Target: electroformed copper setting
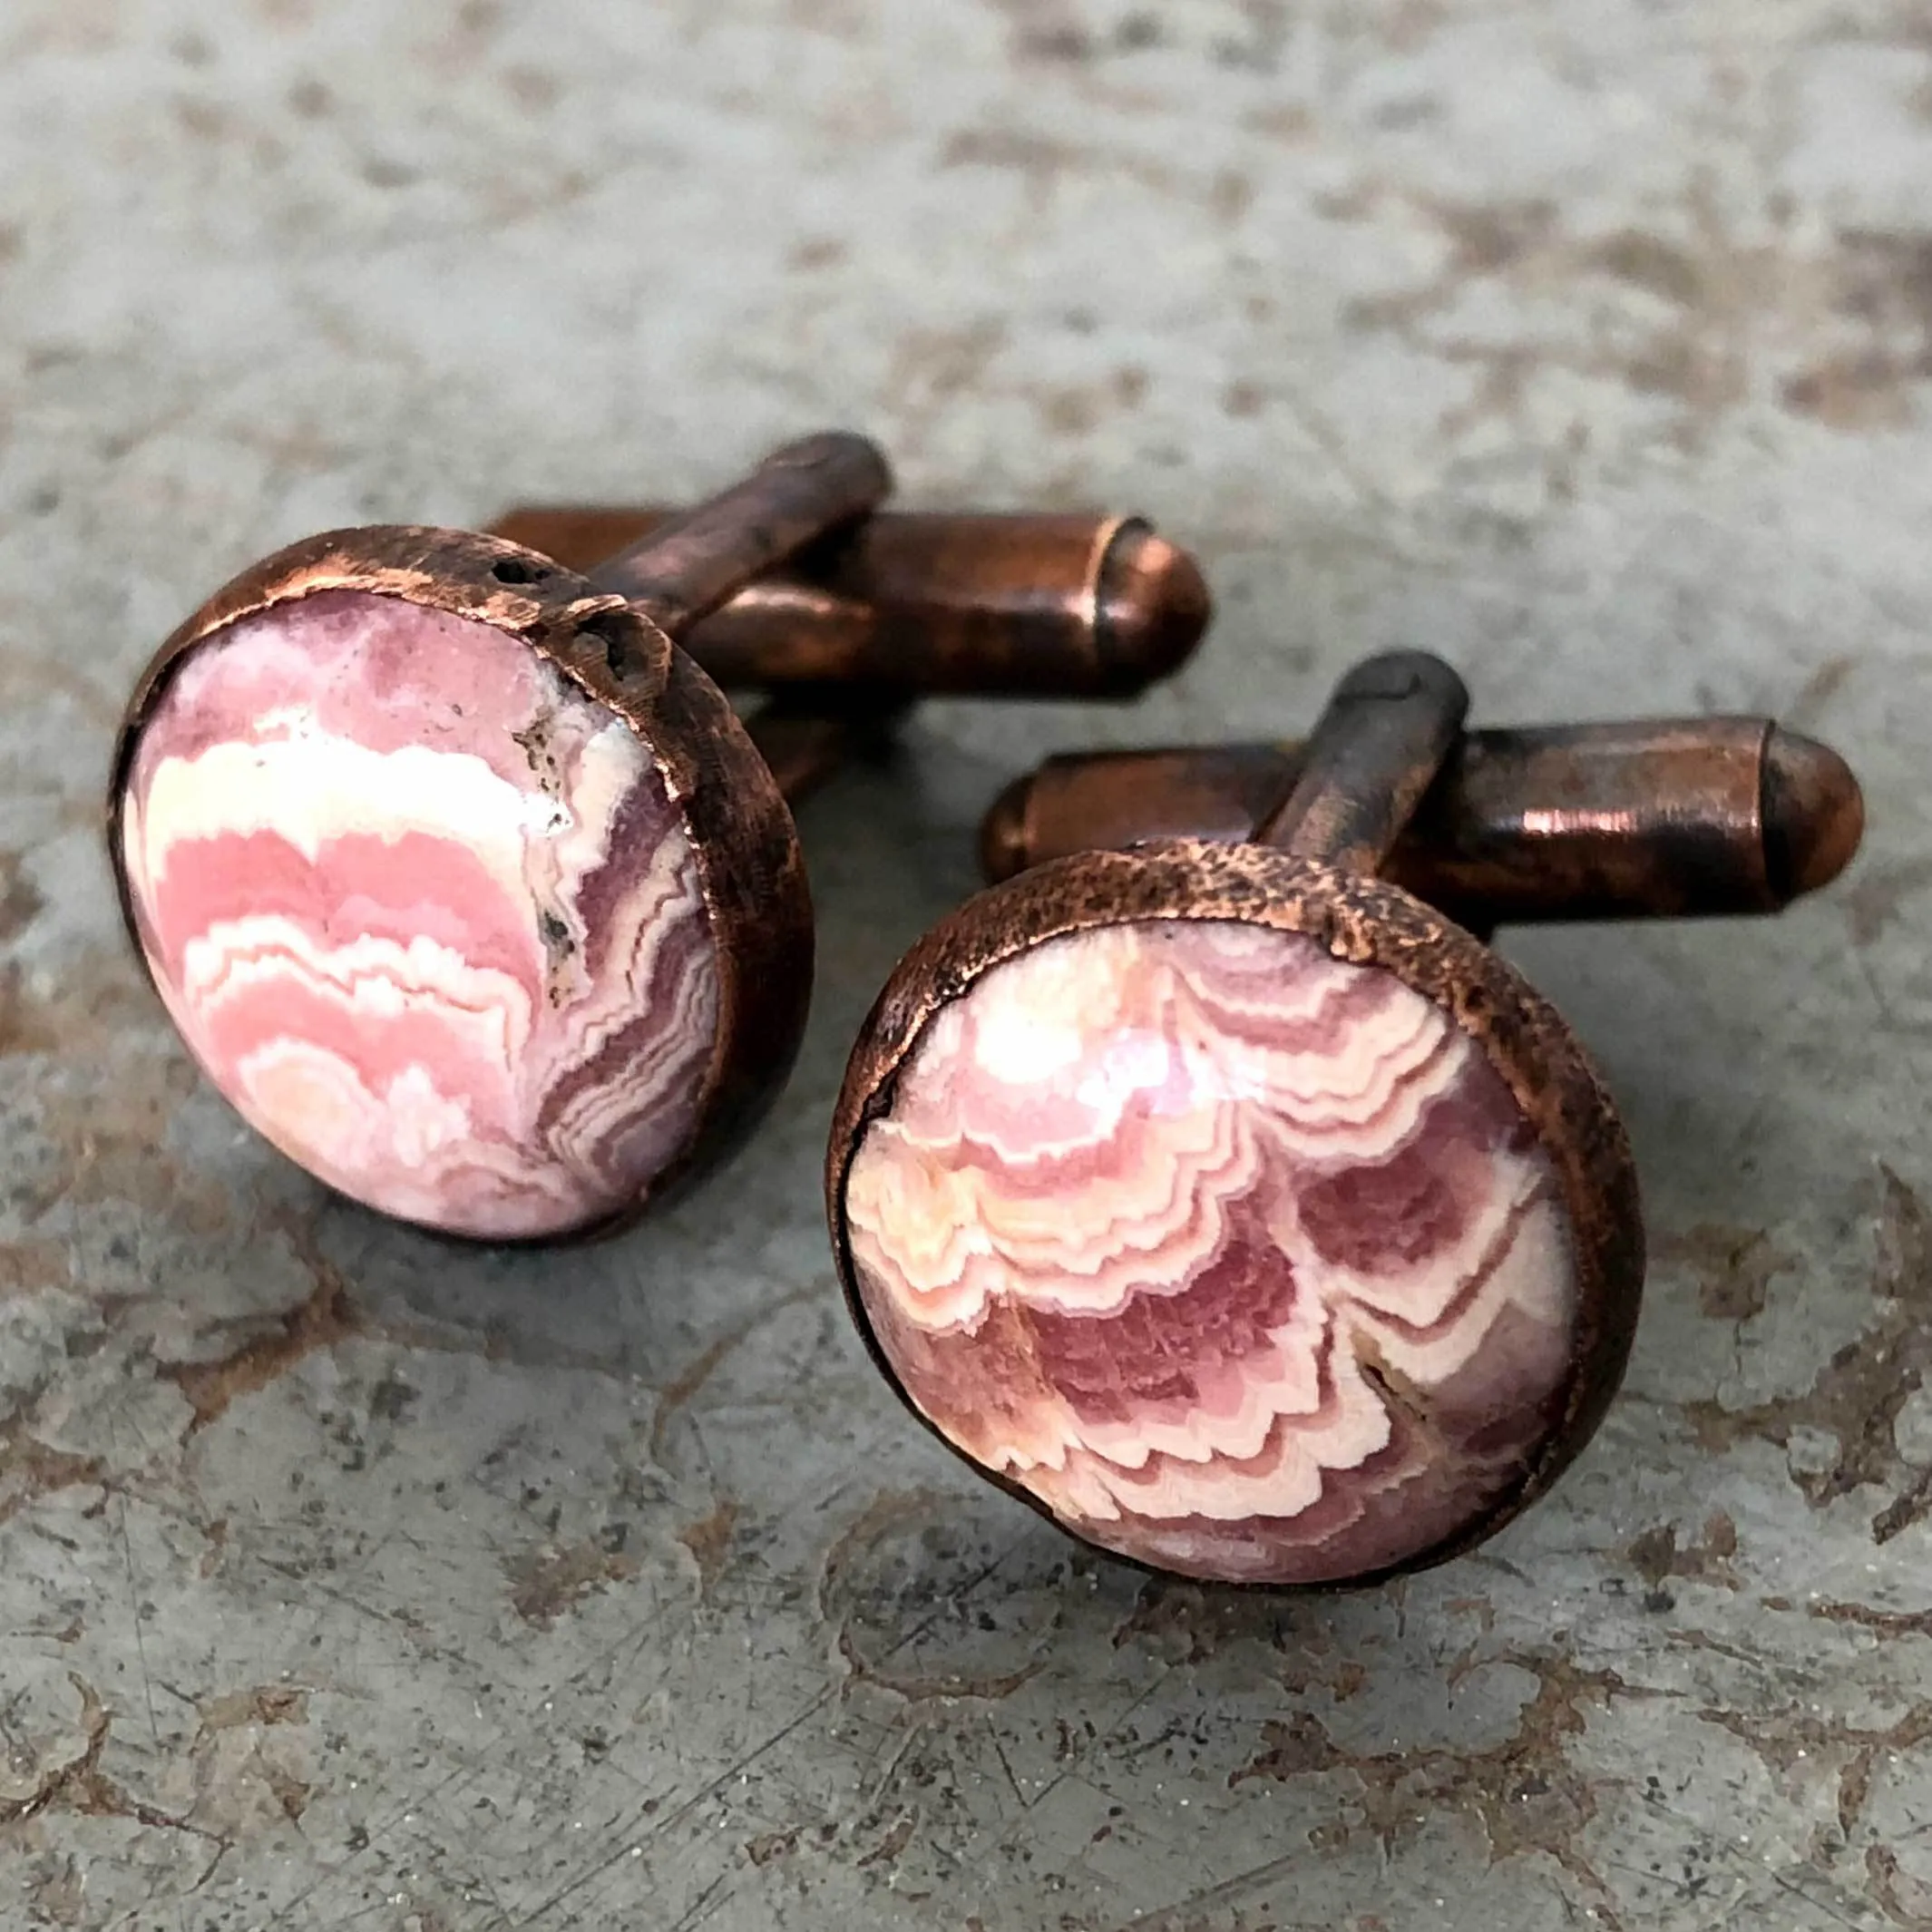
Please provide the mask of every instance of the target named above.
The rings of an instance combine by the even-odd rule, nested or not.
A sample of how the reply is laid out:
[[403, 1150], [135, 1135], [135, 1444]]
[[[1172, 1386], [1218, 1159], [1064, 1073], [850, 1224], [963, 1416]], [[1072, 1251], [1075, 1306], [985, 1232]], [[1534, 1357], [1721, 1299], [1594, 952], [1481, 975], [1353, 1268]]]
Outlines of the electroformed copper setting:
[[467, 532], [387, 526], [325, 533], [266, 558], [217, 593], [162, 646], [129, 701], [114, 761], [108, 836], [130, 931], [172, 1018], [222, 1094], [285, 1153], [351, 1197], [441, 1232], [492, 1240], [547, 1239], [605, 1231], [726, 1154], [783, 1086], [801, 1034], [811, 982], [811, 908], [794, 824], [768, 768], [716, 685], [676, 647], [676, 635], [762, 571], [879, 502], [891, 484], [883, 457], [861, 437], [829, 434], [781, 449], [749, 477], [625, 553], [629, 597], [604, 590], [529, 547]]
[[1273, 1586], [1353, 1583], [1430, 1565], [1481, 1541], [1547, 1488], [1593, 1433], [1621, 1377], [1640, 1303], [1644, 1244], [1634, 1172], [1615, 1107], [1569, 1028], [1515, 971], [1434, 907], [1374, 873], [1456, 748], [1466, 694], [1438, 659], [1397, 653], [1346, 678], [1301, 757], [1248, 822], [1248, 843], [1177, 837], [1055, 858], [977, 896], [909, 952], [880, 997], [852, 1058], [828, 1144], [827, 1195], [835, 1255], [854, 1313], [883, 1371], [925, 1424], [989, 1476], [1078, 1535], [1137, 1562], [1196, 1577]]

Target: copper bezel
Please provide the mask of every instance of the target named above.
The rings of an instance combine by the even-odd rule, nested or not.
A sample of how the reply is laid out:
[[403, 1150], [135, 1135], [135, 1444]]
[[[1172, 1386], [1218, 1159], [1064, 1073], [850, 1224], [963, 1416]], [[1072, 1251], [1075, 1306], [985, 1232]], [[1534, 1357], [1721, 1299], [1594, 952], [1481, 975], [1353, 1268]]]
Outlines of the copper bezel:
[[[1579, 1330], [1563, 1415], [1513, 1489], [1465, 1530], [1407, 1560], [1370, 1575], [1312, 1585], [1229, 1584], [1227, 1587], [1276, 1591], [1357, 1587], [1432, 1566], [1478, 1546], [1546, 1491], [1595, 1431], [1622, 1379], [1639, 1313], [1644, 1244], [1637, 1182], [1626, 1135], [1599, 1074], [1561, 1016], [1512, 967], [1438, 912], [1387, 882], [1297, 860], [1263, 847], [1185, 839], [1057, 859], [981, 893], [931, 931], [900, 962], [864, 1024], [835, 1107], [827, 1152], [826, 1202], [835, 1262], [849, 1310], [879, 1370], [920, 1423], [976, 1471], [1075, 1536], [1029, 1490], [960, 1449], [912, 1402], [874, 1335], [860, 1294], [842, 1205], [847, 1175], [868, 1125], [891, 1108], [899, 1071], [937, 1013], [994, 967], [1050, 940], [1119, 922], [1156, 920], [1241, 921], [1311, 937], [1337, 959], [1386, 970], [1447, 1012], [1502, 1077], [1552, 1163], [1569, 1217], [1577, 1276]], [[1114, 1559], [1164, 1575], [1176, 1574], [1109, 1551]]]
[[487, 535], [425, 527], [384, 525], [323, 532], [264, 558], [218, 591], [163, 643], [136, 684], [119, 726], [110, 778], [106, 831], [122, 911], [137, 955], [151, 977], [123, 866], [121, 827], [125, 777], [139, 734], [181, 660], [239, 619], [327, 590], [352, 590], [389, 597], [487, 624], [517, 639], [639, 734], [684, 821], [696, 859], [719, 966], [719, 1025], [695, 1129], [682, 1150], [631, 1206], [569, 1230], [507, 1241], [410, 1224], [447, 1239], [503, 1247], [597, 1239], [620, 1231], [723, 1160], [750, 1132], [785, 1085], [802, 1037], [812, 984], [813, 912], [795, 825], [776, 784], [723, 694], [662, 630], [620, 597], [598, 593], [586, 579], [531, 548]]

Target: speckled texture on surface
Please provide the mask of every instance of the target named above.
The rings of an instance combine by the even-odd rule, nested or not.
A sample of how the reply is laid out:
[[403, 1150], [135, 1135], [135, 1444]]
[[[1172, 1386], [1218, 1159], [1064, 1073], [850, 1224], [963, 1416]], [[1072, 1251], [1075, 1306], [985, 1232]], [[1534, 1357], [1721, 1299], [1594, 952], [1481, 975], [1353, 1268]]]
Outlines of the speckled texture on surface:
[[1414, 1561], [1492, 1516], [1563, 1422], [1579, 1342], [1576, 1268], [1556, 1174], [1505, 1082], [1447, 1013], [1385, 970], [1340, 961], [1306, 936], [1230, 922], [1138, 922], [1064, 935], [997, 965], [937, 1013], [908, 1055], [854, 1155], [844, 1198], [855, 1277], [874, 1338], [918, 1410], [979, 1464], [1017, 1482], [1072, 1530], [1105, 1548], [1197, 1580], [1284, 1584], [1342, 1582]]
[[[0, 1922], [34, 1927], [482, 1932], [510, 1927], [838, 1932], [1388, 1932], [1420, 1925], [1892, 1932], [1932, 1921], [1932, 854], [1931, 36], [1902, 0], [1070, 3], [715, 0], [514, 8], [483, 0], [11, 0], [0, 23]], [[1482, 1552], [1400, 1589], [1283, 1604], [1162, 1586], [1083, 1553], [911, 1427], [838, 1309], [815, 1191], [825, 1121], [853, 1033], [898, 951], [968, 888], [972, 816], [1005, 778], [1055, 745], [1205, 737], [1305, 723], [1348, 661], [1395, 645], [1438, 649], [1469, 676], [1479, 719], [1770, 710], [1844, 748], [1867, 783], [1873, 829], [1853, 875], [1777, 923], [1506, 935], [1601, 1060], [1634, 1136], [1654, 1239], [1649, 1303], [1623, 1398], [1562, 1488]], [[823, 985], [792, 1095], [727, 1175], [620, 1243], [567, 1255], [479, 1258], [330, 1203], [242, 1130], [196, 1075], [124, 947], [100, 847], [99, 790], [120, 701], [156, 641], [225, 577], [286, 540], [359, 520], [471, 522], [512, 500], [694, 494], [794, 433], [843, 417], [883, 437], [910, 501], [1138, 507], [1205, 554], [1225, 615], [1186, 677], [1137, 712], [933, 707], [893, 773], [861, 773], [806, 810]]]
[[274, 1146], [357, 1202], [444, 1233], [508, 1240], [566, 1234], [636, 1207], [691, 1137], [717, 1046], [719, 971], [696, 856], [642, 737], [508, 632], [393, 597], [337, 590], [251, 614], [209, 637], [175, 665], [131, 748], [122, 803], [119, 849], [141, 945], [164, 1002], [211, 1081]]

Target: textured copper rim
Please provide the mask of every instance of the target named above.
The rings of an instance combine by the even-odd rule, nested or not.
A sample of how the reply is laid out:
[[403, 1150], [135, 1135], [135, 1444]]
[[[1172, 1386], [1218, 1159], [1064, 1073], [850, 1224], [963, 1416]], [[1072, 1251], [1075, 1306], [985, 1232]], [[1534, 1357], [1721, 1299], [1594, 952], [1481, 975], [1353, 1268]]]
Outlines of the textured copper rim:
[[1482, 1051], [1508, 1086], [1554, 1166], [1568, 1215], [1578, 1283], [1580, 1326], [1562, 1419], [1514, 1488], [1483, 1517], [1450, 1539], [1384, 1571], [1323, 1585], [1230, 1584], [1225, 1587], [1263, 1590], [1351, 1588], [1435, 1566], [1479, 1544], [1543, 1494], [1594, 1434], [1621, 1381], [1639, 1312], [1644, 1263], [1640, 1197], [1627, 1137], [1600, 1076], [1561, 1016], [1513, 968], [1440, 913], [1389, 883], [1289, 858], [1257, 846], [1187, 840], [1059, 858], [981, 893], [933, 929], [903, 959], [864, 1025], [834, 1114], [825, 1180], [834, 1258], [849, 1310], [877, 1366], [914, 1417], [971, 1468], [1054, 1522], [1051, 1512], [1022, 1487], [956, 1449], [912, 1404], [874, 1337], [858, 1288], [843, 1208], [846, 1177], [868, 1125], [891, 1107], [899, 1070], [936, 1014], [992, 968], [1049, 940], [1115, 923], [1150, 920], [1242, 921], [1310, 937], [1341, 961], [1382, 968], [1443, 1010]]
[[[163, 643], [137, 682], [120, 723], [110, 776], [105, 827], [123, 919], [147, 971], [123, 864], [120, 825], [126, 772], [140, 732], [179, 662], [237, 620], [323, 591], [351, 590], [386, 596], [488, 624], [518, 639], [639, 735], [688, 831], [720, 969], [718, 1029], [695, 1131], [652, 1186], [647, 1205], [655, 1207], [723, 1159], [747, 1136], [784, 1086], [801, 1040], [812, 985], [813, 914], [793, 816], [772, 776], [722, 693], [654, 622], [540, 552], [489, 535], [415, 526], [372, 526], [317, 534], [263, 559], [218, 591]], [[647, 1202], [562, 1234], [485, 1245], [527, 1245], [600, 1238], [631, 1225]], [[475, 1238], [427, 1228], [443, 1238], [468, 1243]]]

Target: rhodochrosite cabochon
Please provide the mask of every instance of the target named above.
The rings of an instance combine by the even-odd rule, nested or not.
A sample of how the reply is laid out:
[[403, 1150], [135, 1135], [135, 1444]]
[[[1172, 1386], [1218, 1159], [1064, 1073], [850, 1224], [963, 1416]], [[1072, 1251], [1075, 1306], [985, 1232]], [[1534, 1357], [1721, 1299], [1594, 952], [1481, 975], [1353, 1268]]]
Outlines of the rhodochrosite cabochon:
[[1572, 1232], [1554, 1167], [1501, 1076], [1442, 1009], [1383, 968], [1342, 962], [1304, 935], [1231, 921], [1141, 920], [1064, 934], [990, 968], [936, 1013], [900, 1068], [886, 1109], [865, 1128], [846, 1177], [844, 1217], [857, 1290], [876, 1342], [916, 1407], [960, 1449], [1024, 1488], [1077, 1533], [1120, 1554], [1198, 1577], [1293, 1585], [1361, 1576], [1416, 1559], [1480, 1522], [1508, 1499], [1564, 1415], [1575, 1378], [1580, 1299]]
[[366, 590], [325, 590], [237, 619], [176, 664], [141, 727], [125, 775], [121, 854], [138, 934], [159, 990], [181, 1033], [220, 1090], [272, 1142], [327, 1182], [373, 1207], [451, 1233], [506, 1239], [564, 1234], [629, 1209], [683, 1147], [699, 1115], [718, 1033], [719, 966], [690, 837], [639, 736], [515, 637], [487, 623]]

